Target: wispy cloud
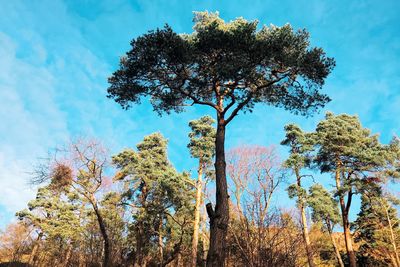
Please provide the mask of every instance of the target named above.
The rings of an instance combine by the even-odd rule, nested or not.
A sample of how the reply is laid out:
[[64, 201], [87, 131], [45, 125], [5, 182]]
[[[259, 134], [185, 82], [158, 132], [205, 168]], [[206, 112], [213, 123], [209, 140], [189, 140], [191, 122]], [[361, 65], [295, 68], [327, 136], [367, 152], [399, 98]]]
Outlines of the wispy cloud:
[[[133, 146], [145, 135], [159, 130], [170, 140], [170, 158], [180, 170], [193, 168], [194, 161], [188, 160], [189, 154], [186, 148], [188, 127], [188, 121], [212, 110], [189, 107], [186, 113], [159, 118], [148, 104], [133, 107], [129, 112], [122, 111], [113, 101], [106, 98], [107, 78], [116, 67], [120, 56], [129, 49], [129, 41], [136, 36], [156, 27], [162, 27], [167, 21], [177, 32], [191, 32], [192, 10], [220, 10], [221, 16], [229, 20], [241, 16], [250, 19], [259, 19], [262, 24], [274, 23], [279, 26], [289, 21], [296, 28], [307, 28], [311, 33], [313, 45], [320, 46], [337, 59], [337, 67], [329, 79], [324, 89], [334, 101], [325, 108], [336, 113], [358, 113], [364, 125], [381, 134], [384, 141], [390, 139], [391, 135], [399, 131], [400, 95], [400, 59], [399, 1], [358, 1], [350, 4], [345, 0], [332, 2], [316, 0], [288, 1], [204, 1], [103, 1], [99, 2], [49, 0], [32, 3], [28, 1], [2, 1], [0, 13], [0, 227], [9, 221], [17, 210], [23, 208], [36, 192], [26, 184], [33, 165], [51, 148], [77, 136], [93, 136], [103, 140], [115, 152], [124, 147]], [[227, 147], [248, 143], [266, 145], [279, 143], [283, 136], [283, 126], [290, 122], [298, 123], [306, 130], [312, 130], [319, 119], [323, 117], [323, 112], [312, 118], [305, 119], [275, 108], [258, 106], [252, 114], [240, 115], [229, 125]]]

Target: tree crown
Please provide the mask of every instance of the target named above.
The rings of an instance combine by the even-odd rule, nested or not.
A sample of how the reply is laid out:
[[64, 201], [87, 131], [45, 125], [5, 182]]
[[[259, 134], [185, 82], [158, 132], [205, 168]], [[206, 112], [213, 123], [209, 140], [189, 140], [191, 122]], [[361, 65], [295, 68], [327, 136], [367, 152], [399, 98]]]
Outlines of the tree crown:
[[204, 116], [198, 119], [190, 121], [189, 124], [191, 131], [188, 136], [189, 136], [190, 140], [188, 147], [192, 156], [192, 157], [200, 159], [203, 163], [207, 163], [207, 164], [211, 163], [213, 157], [215, 152], [215, 137], [216, 131], [213, 125], [216, 121], [209, 116]]
[[109, 79], [108, 95], [125, 108], [129, 108], [132, 103], [139, 103], [143, 97], [149, 97], [154, 108], [159, 114], [172, 111], [181, 112], [184, 106], [198, 104], [211, 106], [224, 115], [232, 108], [226, 120], [226, 124], [241, 110], [253, 110], [254, 104], [260, 102], [285, 108], [295, 113], [308, 114], [322, 106], [329, 101], [329, 97], [319, 92], [325, 79], [336, 64], [333, 59], [328, 57], [321, 48], [311, 47], [307, 30], [294, 31], [289, 24], [279, 27], [272, 25], [257, 30], [258, 22], [238, 18], [230, 22], [223, 21], [218, 13], [196, 12], [194, 19], [194, 31], [190, 34], [176, 34], [169, 25], [138, 37], [131, 42], [132, 49], [120, 60], [120, 67]]

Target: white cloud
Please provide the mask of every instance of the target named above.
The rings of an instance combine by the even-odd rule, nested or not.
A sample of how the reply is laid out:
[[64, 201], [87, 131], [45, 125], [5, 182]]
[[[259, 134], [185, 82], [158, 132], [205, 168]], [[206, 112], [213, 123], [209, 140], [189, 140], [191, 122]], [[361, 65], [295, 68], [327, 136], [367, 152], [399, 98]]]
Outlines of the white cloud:
[[0, 66], [0, 117], [2, 118], [0, 126], [0, 187], [2, 192], [0, 196], [0, 205], [6, 208], [8, 212], [14, 212], [24, 207], [29, 199], [34, 196], [34, 190], [27, 185], [29, 176], [28, 172], [32, 170], [32, 166], [37, 157], [44, 155], [48, 146], [54, 145], [56, 141], [65, 138], [67, 134], [64, 115], [58, 108], [54, 100], [54, 76], [46, 69], [29, 64], [24, 60], [18, 58], [17, 53], [18, 46], [5, 33], [0, 33], [0, 56], [3, 60]]

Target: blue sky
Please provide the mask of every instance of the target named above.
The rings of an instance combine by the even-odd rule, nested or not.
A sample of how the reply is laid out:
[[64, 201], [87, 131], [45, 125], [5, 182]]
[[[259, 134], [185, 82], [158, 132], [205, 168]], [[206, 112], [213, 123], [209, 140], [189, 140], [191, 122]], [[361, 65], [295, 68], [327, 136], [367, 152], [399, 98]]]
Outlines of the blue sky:
[[[324, 91], [333, 99], [321, 113], [309, 118], [295, 116], [279, 109], [259, 105], [252, 114], [241, 115], [235, 119], [229, 127], [227, 135], [227, 148], [242, 144], [258, 144], [263, 145], [278, 144], [283, 137], [283, 126], [290, 122], [298, 123], [306, 130], [312, 130], [325, 112], [358, 114], [364, 126], [379, 134], [382, 142], [387, 142], [394, 134], [399, 133], [400, 121], [400, 32], [400, 1], [333, 1], [311, 0], [289, 1], [213, 1], [209, 0], [183, 1], [124, 1], [120, 0], [100, 1], [16, 1], [2, 1], [0, 11], [0, 228], [11, 221], [15, 212], [25, 206], [28, 200], [34, 197], [35, 189], [26, 184], [34, 164], [52, 148], [76, 137], [85, 136], [101, 139], [115, 153], [125, 147], [132, 147], [147, 134], [158, 130], [169, 139], [169, 152], [171, 160], [179, 170], [195, 168], [195, 162], [189, 159], [189, 154], [186, 148], [189, 121], [211, 111], [206, 109], [189, 108], [186, 113], [157, 117], [148, 104], [137, 106], [126, 112], [111, 100], [106, 98], [107, 78], [116, 69], [119, 59], [129, 48], [129, 43], [132, 38], [168, 23], [178, 32], [191, 32], [192, 11], [219, 11], [222, 18], [230, 20], [240, 16], [250, 20], [257, 19], [263, 24], [282, 25], [289, 22], [296, 28], [307, 28], [311, 34], [312, 45], [323, 47], [329, 56], [335, 57], [337, 66], [327, 81]], [[276, 200], [286, 199], [283, 192]], [[284, 158], [286, 149], [280, 148]]]

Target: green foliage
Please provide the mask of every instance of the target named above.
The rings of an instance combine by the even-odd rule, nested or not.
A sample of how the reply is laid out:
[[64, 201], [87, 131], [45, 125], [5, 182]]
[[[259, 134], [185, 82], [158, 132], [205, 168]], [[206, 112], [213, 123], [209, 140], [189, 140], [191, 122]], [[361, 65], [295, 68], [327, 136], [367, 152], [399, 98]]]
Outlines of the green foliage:
[[346, 192], [359, 193], [368, 188], [369, 183], [383, 182], [388, 175], [394, 177], [398, 175], [396, 166], [398, 159], [398, 153], [399, 147], [397, 141], [393, 141], [388, 145], [381, 144], [378, 139], [378, 135], [371, 135], [370, 131], [362, 126], [357, 116], [352, 116], [345, 114], [335, 115], [332, 113], [327, 113], [326, 118], [317, 125], [315, 136], [317, 151], [314, 161], [322, 172], [329, 172], [340, 171], [340, 186], [335, 194], [341, 196]]
[[48, 240], [62, 240], [66, 242], [73, 242], [78, 240], [82, 229], [81, 228], [78, 213], [78, 208], [75, 204], [65, 200], [65, 199], [61, 193], [53, 191], [50, 186], [38, 188], [38, 190], [36, 198], [28, 203], [29, 210], [27, 209], [21, 211], [16, 214], [18, 218], [35, 227], [40, 230], [41, 234]]
[[181, 35], [174, 32], [170, 26], [150, 32], [131, 41], [131, 50], [121, 60], [119, 69], [109, 79], [110, 86], [108, 90], [109, 96], [127, 109], [132, 103], [140, 103], [141, 98], [149, 96], [154, 109], [159, 113], [172, 111], [181, 112], [186, 104], [199, 104], [211, 106], [218, 109], [218, 98], [227, 98], [225, 111], [236, 104], [238, 110], [252, 110], [255, 103], [262, 102], [270, 105], [282, 107], [297, 113], [306, 114], [324, 105], [330, 99], [318, 91], [335, 64], [334, 60], [326, 56], [322, 48], [311, 48], [309, 42], [309, 33], [305, 30], [294, 31], [288, 23], [282, 27], [272, 26], [263, 26], [261, 30], [257, 30], [257, 21], [248, 21], [240, 17], [230, 22], [224, 22], [217, 13], [197, 12], [194, 19], [194, 33]]
[[216, 131], [213, 125], [216, 122], [209, 116], [203, 116], [203, 117], [189, 122], [189, 127], [191, 128], [191, 132], [189, 133], [190, 143], [187, 145], [193, 158], [198, 158], [203, 164], [210, 165], [215, 152], [215, 137]]
[[323, 186], [319, 184], [314, 184], [316, 185], [311, 186], [309, 190], [309, 194], [307, 199], [307, 203], [312, 210], [312, 217], [313, 221], [327, 223], [325, 222], [329, 221], [332, 227], [336, 224], [340, 223], [341, 220], [337, 201], [331, 195]]
[[389, 155], [390, 150], [386, 147], [380, 144], [377, 135], [371, 135], [370, 131], [362, 126], [357, 116], [353, 116], [345, 114], [335, 115], [332, 113], [327, 113], [325, 119], [319, 123], [316, 129], [318, 152], [316, 159], [316, 163], [320, 166], [321, 171], [334, 171], [339, 163], [347, 172], [359, 172], [375, 170], [384, 167]]
[[[155, 133], [145, 137], [143, 141], [137, 145], [137, 151], [129, 149], [122, 152], [112, 158], [113, 162], [119, 170], [116, 178], [123, 181], [125, 185], [125, 191], [123, 194], [123, 201], [133, 207], [132, 212], [133, 220], [130, 228], [131, 236], [136, 244], [136, 254], [140, 254], [153, 255], [153, 260], [157, 259], [156, 253], [158, 244], [156, 238], [161, 235], [164, 243], [169, 245], [170, 253], [173, 253], [173, 244], [181, 242], [180, 237], [186, 236], [188, 231], [186, 224], [191, 216], [191, 207], [192, 193], [187, 180], [186, 174], [180, 174], [172, 166], [167, 157], [167, 140], [159, 133]], [[173, 231], [173, 229], [179, 229], [179, 231]]]
[[290, 147], [290, 154], [288, 158], [283, 164], [288, 168], [295, 169], [299, 169], [305, 167], [309, 165], [311, 160], [310, 153], [313, 149], [314, 141], [313, 134], [309, 133], [305, 133], [301, 130], [299, 126], [293, 124], [289, 124], [284, 127], [285, 133], [285, 139], [280, 144]]
[[[384, 265], [390, 263], [389, 259], [394, 257], [393, 242], [398, 243], [400, 240], [400, 226], [397, 211], [390, 203], [393, 196], [382, 194], [381, 189], [376, 186], [362, 195], [361, 202], [361, 208], [357, 218], [352, 226], [355, 232], [355, 242], [359, 243], [360, 247], [360, 259], [365, 262], [372, 262]], [[394, 242], [391, 239], [391, 229], [393, 232]]]
[[300, 187], [296, 184], [291, 184], [287, 189], [288, 194], [289, 198], [293, 199], [294, 198], [302, 199], [303, 200], [307, 199], [307, 192], [304, 188]]

